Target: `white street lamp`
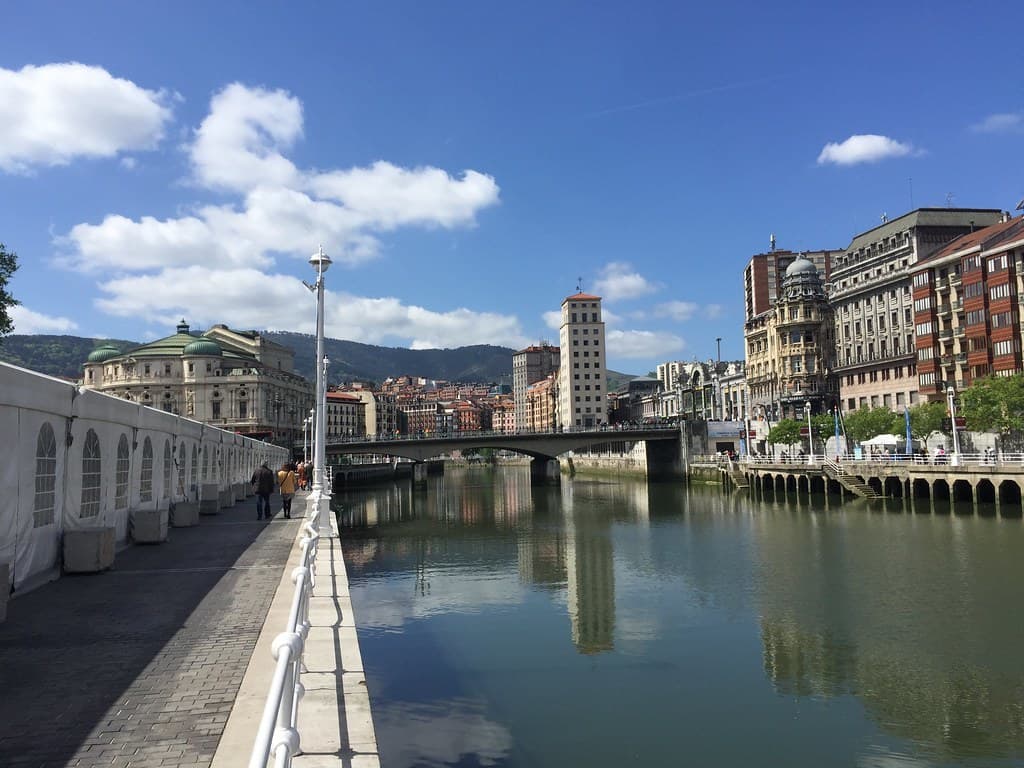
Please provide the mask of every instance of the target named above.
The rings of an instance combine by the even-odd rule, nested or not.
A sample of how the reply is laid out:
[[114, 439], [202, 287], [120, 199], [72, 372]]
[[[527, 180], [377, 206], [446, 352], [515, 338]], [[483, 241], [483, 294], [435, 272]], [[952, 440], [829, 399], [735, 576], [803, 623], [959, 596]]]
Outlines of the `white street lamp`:
[[957, 426], [956, 421], [955, 398], [956, 393], [955, 388], [951, 385], [947, 390], [948, 403], [950, 414], [953, 439], [953, 452], [949, 462], [951, 466], [960, 466], [960, 452]]
[[[313, 525], [319, 529], [321, 504], [324, 494], [325, 432], [325, 409], [323, 405], [326, 398], [326, 367], [318, 364], [316, 370], [316, 400], [317, 404], [314, 434], [313, 467]], [[325, 360], [324, 351], [324, 274], [333, 262], [324, 252], [322, 247], [308, 261], [317, 273], [317, 280], [314, 287], [317, 301], [316, 314], [316, 361]]]
[[806, 414], [808, 426], [808, 433], [809, 451], [808, 464], [814, 464], [814, 458], [813, 433], [811, 418], [811, 403], [807, 401], [804, 409]]

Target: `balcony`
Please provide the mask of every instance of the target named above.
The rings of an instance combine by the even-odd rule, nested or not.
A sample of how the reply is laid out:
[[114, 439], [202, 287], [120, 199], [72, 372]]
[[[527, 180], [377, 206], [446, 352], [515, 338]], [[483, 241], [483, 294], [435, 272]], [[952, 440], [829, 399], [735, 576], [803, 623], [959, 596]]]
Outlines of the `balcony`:
[[937, 312], [940, 316], [945, 315], [950, 315], [952, 311], [952, 307], [950, 303], [945, 303], [937, 305]]
[[940, 342], [946, 342], [951, 341], [953, 334], [952, 329], [947, 329], [938, 330], [937, 336]]
[[964, 326], [959, 326], [953, 329], [953, 335], [957, 338], [964, 338], [966, 330]]
[[952, 286], [959, 286], [961, 283], [961, 275], [957, 274], [950, 274], [948, 277], [949, 284]]

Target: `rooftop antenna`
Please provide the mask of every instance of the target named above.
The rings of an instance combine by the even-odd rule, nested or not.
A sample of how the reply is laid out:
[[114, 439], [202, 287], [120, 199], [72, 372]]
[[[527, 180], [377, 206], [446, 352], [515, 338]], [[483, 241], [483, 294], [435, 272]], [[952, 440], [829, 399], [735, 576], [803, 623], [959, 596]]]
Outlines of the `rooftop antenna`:
[[1024, 211], [1024, 199], [1022, 199], [1017, 205], [1015, 209], [1016, 210], [1020, 211]]
[[582, 281], [583, 279], [580, 275], [577, 279], [577, 284], [576, 289], [577, 293], [581, 293], [582, 291]]
[[954, 196], [952, 192], [948, 192], [946, 196], [946, 207], [951, 209], [953, 200], [954, 200]]
[[884, 224], [888, 222], [888, 217], [886, 212], [881, 213], [881, 222]]
[[770, 251], [774, 253], [776, 249], [776, 239], [774, 233], [770, 233]]

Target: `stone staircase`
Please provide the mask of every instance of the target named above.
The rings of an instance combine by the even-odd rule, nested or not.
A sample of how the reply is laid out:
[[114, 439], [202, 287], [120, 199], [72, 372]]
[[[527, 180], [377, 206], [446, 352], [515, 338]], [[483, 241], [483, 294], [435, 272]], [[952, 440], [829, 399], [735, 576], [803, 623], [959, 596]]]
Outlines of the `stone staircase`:
[[861, 482], [857, 477], [848, 473], [836, 462], [826, 459], [822, 465], [823, 471], [830, 477], [838, 482], [846, 489], [858, 497], [873, 500], [882, 499], [881, 495], [877, 493], [874, 489], [865, 483]]
[[749, 482], [746, 475], [735, 462], [730, 459], [721, 465], [722, 472], [728, 476], [736, 488], [749, 488]]

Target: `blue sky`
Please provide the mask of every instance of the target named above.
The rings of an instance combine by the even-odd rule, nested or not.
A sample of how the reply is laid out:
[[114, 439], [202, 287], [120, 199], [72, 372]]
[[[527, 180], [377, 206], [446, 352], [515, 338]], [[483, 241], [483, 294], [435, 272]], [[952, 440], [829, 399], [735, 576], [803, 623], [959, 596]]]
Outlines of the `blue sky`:
[[327, 275], [327, 335], [388, 346], [449, 347], [482, 342], [516, 347], [558, 337], [551, 316], [577, 285], [605, 297], [609, 368], [640, 374], [667, 360], [714, 357], [719, 336], [724, 359], [742, 357], [742, 267], [776, 235], [779, 248], [843, 248], [855, 234], [917, 206], [1014, 207], [1024, 194], [1024, 48], [1020, 45], [1021, 7], [959, 3], [739, 4], [517, 2], [253, 3], [20, 2], [0, 9], [0, 238], [22, 263], [10, 287], [19, 301], [15, 333], [54, 333], [147, 340], [170, 334], [176, 321], [312, 332], [316, 307], [301, 281], [313, 278], [307, 258], [321, 243], [335, 262]]

